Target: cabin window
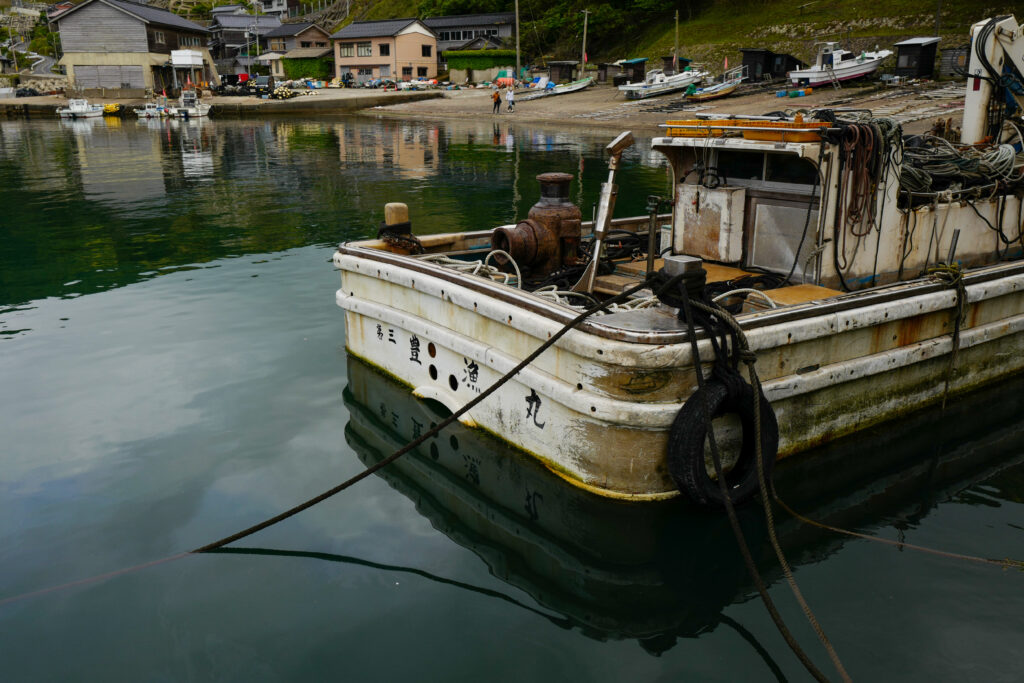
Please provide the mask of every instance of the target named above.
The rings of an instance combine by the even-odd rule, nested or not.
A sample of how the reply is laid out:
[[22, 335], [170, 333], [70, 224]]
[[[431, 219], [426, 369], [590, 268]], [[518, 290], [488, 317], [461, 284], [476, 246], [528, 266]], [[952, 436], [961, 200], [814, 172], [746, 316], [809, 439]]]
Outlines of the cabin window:
[[428, 58], [432, 56], [432, 45], [421, 45], [421, 53], [422, 57]]
[[348, 57], [354, 57], [354, 43], [339, 43], [339, 56], [343, 58]]
[[737, 180], [762, 180], [764, 159], [762, 152], [755, 153], [727, 150], [720, 150], [718, 154], [717, 167], [718, 173], [728, 181]]
[[312, 46], [312, 41], [300, 41], [300, 47], [303, 48], [311, 48]]
[[314, 45], [316, 46], [314, 47], [322, 48], [327, 47], [327, 43], [324, 41], [315, 41]]
[[370, 42], [361, 42], [357, 44], [357, 57], [368, 57], [372, 56], [372, 46]]
[[154, 31], [154, 42], [157, 44], [165, 44], [165, 40], [166, 41], [164, 32], [160, 31]]
[[815, 184], [816, 169], [812, 162], [790, 154], [767, 153], [766, 157], [765, 180], [771, 182], [776, 182], [807, 185]]
[[379, 56], [390, 56], [390, 44], [378, 44], [379, 52]]

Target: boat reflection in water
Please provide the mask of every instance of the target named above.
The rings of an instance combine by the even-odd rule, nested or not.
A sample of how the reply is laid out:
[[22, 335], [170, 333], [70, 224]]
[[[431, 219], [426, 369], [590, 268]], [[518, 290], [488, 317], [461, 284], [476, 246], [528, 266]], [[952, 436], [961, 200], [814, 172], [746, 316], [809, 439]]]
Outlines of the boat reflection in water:
[[[678, 638], [693, 637], [724, 624], [738, 630], [774, 668], [769, 656], [743, 628], [721, 612], [730, 604], [757, 597], [724, 514], [692, 509], [679, 500], [636, 504], [599, 497], [570, 485], [532, 459], [479, 430], [456, 423], [377, 474], [408, 498], [435, 528], [481, 557], [495, 576], [529, 593], [541, 605], [562, 615], [562, 623], [598, 640], [634, 639], [655, 655], [672, 647]], [[897, 514], [924, 517], [935, 503], [1023, 457], [1018, 448], [1024, 425], [1008, 401], [992, 401], [990, 393], [968, 397], [947, 408], [945, 415], [933, 410], [908, 418], [898, 430], [891, 424], [801, 458], [779, 463], [775, 480], [782, 499], [814, 520], [860, 529]], [[364, 464], [370, 467], [449, 415], [442, 405], [413, 398], [405, 386], [349, 355], [345, 401], [351, 415], [345, 438]], [[800, 522], [779, 511], [776, 517], [778, 536], [788, 556], [812, 563], [838, 549], [847, 538]], [[738, 511], [749, 544], [767, 583], [782, 577], [765, 534], [761, 505], [751, 503]], [[1000, 387], [1012, 395], [1024, 386], [1018, 379], [1015, 387]], [[886, 460], [868, 458], [867, 453], [883, 453]]]

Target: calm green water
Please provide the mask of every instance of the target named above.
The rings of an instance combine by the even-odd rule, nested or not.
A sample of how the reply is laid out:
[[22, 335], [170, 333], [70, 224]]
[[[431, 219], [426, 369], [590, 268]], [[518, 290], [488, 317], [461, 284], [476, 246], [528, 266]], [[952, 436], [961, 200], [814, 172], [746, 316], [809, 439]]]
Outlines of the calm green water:
[[[344, 353], [343, 317], [334, 302], [333, 244], [375, 233], [385, 201], [406, 201], [417, 233], [483, 228], [523, 217], [537, 195], [536, 174], [557, 169], [583, 177], [571, 190], [587, 216], [606, 172], [600, 153], [613, 134], [566, 133], [512, 126], [503, 116], [498, 125], [402, 123], [367, 119], [256, 122], [2, 121], [0, 134], [0, 600], [162, 558], [234, 532], [317, 494], [387, 454], [437, 415]], [[0, 604], [0, 680], [434, 680], [441, 681], [808, 680], [758, 600], [723, 520], [673, 505], [636, 508], [581, 497], [478, 434], [456, 427], [389, 472], [238, 544], [242, 550], [199, 556]], [[887, 426], [780, 470], [780, 488], [792, 503], [812, 516], [875, 536], [975, 555], [1024, 558], [1024, 427], [1019, 380], [901, 427]], [[1024, 664], [1024, 574], [816, 531], [780, 514], [779, 531], [801, 588], [855, 680], [1020, 681]], [[797, 637], [825, 673], [833, 673], [767, 547], [756, 508], [743, 517], [770, 593]], [[666, 172], [642, 142], [620, 174], [619, 214], [641, 213], [647, 195], [667, 191]]]

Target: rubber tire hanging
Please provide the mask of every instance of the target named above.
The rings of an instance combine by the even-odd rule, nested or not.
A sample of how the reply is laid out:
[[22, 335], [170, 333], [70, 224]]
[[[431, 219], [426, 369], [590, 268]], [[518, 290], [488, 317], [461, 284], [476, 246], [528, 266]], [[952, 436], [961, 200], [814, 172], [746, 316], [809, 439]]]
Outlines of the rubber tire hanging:
[[[751, 499], [759, 490], [755, 436], [754, 390], [748, 383], [741, 383], [737, 394], [731, 394], [723, 382], [711, 379], [686, 401], [674, 420], [669, 434], [667, 459], [669, 472], [679, 490], [693, 502], [703, 506], [724, 506], [718, 482], [710, 476], [705, 461], [705, 444], [709, 427], [706, 418], [714, 419], [729, 414], [738, 415], [742, 429], [740, 452], [733, 466], [726, 474], [727, 489], [734, 505]], [[761, 438], [765, 480], [770, 481], [778, 447], [778, 423], [771, 405], [761, 394]]]

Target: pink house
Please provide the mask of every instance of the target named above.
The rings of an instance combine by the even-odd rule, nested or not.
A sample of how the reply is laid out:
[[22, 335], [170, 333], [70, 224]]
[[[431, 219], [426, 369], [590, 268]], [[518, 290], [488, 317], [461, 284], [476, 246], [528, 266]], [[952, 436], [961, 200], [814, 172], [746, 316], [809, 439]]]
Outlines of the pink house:
[[417, 19], [395, 19], [393, 20], [355, 22], [339, 30], [331, 36], [334, 47], [336, 76], [343, 79], [348, 73], [356, 83], [378, 78], [387, 78], [395, 81], [437, 77], [437, 35]]

